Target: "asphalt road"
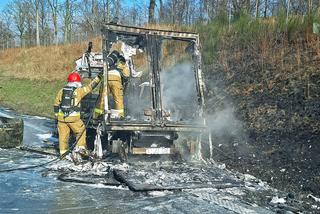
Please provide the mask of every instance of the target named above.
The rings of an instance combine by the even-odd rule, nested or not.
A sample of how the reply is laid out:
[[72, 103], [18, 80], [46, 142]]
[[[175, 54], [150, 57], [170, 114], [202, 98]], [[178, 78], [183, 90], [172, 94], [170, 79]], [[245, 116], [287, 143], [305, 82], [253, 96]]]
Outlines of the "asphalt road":
[[[59, 161], [41, 168], [10, 172], [0, 173], [0, 213], [132, 213], [270, 213], [289, 210], [294, 211], [303, 210], [303, 205], [288, 198], [280, 192], [270, 187], [265, 183], [253, 176], [227, 171], [223, 165], [210, 161], [206, 163], [195, 162], [191, 163], [173, 163], [164, 159], [150, 162], [138, 161], [134, 163], [105, 162], [88, 163], [76, 166], [67, 161]], [[43, 148], [49, 146], [42, 140], [49, 137], [54, 128], [54, 121], [45, 118], [29, 116], [20, 116], [2, 108], [0, 115], [22, 117], [25, 125], [23, 142], [25, 146]], [[0, 149], [0, 170], [39, 164], [53, 159], [53, 157], [16, 149]]]

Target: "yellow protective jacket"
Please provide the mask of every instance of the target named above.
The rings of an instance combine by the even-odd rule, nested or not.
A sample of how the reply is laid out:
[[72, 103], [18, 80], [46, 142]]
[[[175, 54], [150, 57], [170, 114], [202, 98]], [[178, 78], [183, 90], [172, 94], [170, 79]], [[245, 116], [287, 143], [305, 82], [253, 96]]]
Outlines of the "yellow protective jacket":
[[[69, 122], [73, 122], [79, 119], [80, 119], [80, 111], [74, 111], [68, 116], [66, 118], [60, 107], [62, 101], [63, 89], [61, 89], [58, 93], [55, 99], [54, 106], [54, 111], [58, 121]], [[94, 89], [100, 82], [102, 78], [99, 76], [97, 76], [87, 85], [83, 87], [75, 89], [73, 94], [74, 100], [74, 106], [80, 109], [80, 103], [83, 97], [84, 97]]]
[[115, 81], [122, 80], [122, 77], [127, 78], [129, 78], [130, 74], [130, 71], [127, 65], [123, 62], [118, 62], [116, 66], [116, 69], [112, 69], [108, 70], [108, 81]]

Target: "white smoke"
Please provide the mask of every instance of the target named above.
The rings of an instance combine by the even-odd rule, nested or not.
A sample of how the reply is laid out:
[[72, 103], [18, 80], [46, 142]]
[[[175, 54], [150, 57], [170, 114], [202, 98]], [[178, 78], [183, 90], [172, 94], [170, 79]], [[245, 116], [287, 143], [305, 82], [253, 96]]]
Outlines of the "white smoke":
[[[224, 154], [220, 154], [224, 156], [226, 152], [230, 155], [244, 155], [248, 153], [249, 149], [247, 145], [247, 136], [245, 130], [245, 126], [241, 119], [238, 115], [237, 111], [237, 107], [234, 103], [230, 98], [231, 98], [226, 91], [223, 75], [220, 70], [216, 68], [211, 71], [207, 71], [206, 76], [206, 85], [208, 90], [206, 93], [206, 115], [207, 125], [212, 136], [213, 149], [211, 145], [212, 150], [219, 154], [223, 151]], [[210, 146], [208, 144], [207, 148], [208, 150]], [[209, 150], [211, 155], [212, 151]]]
[[197, 109], [197, 93], [196, 88], [194, 71], [192, 69], [192, 64], [188, 63], [179, 64], [167, 70], [162, 71], [160, 75], [161, 79], [160, 78], [162, 93], [162, 100], [163, 108], [171, 113], [171, 118], [173, 121], [188, 120], [192, 119]]
[[206, 117], [209, 128], [214, 135], [220, 136], [224, 136], [228, 135], [233, 136], [238, 136], [241, 134], [242, 130], [242, 125], [241, 121], [236, 118], [235, 115], [235, 110], [234, 108], [230, 106], [226, 106], [225, 109], [219, 110], [210, 115], [207, 115]]

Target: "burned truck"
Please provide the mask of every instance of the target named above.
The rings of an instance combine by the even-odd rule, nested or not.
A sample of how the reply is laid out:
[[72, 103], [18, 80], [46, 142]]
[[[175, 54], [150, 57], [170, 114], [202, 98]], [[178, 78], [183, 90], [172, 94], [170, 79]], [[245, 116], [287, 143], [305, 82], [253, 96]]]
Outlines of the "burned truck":
[[[98, 53], [91, 52], [91, 43], [88, 50], [78, 62], [78, 71], [83, 78], [93, 78], [101, 72], [105, 75], [100, 90], [87, 96], [81, 103], [83, 120], [88, 122], [88, 133], [98, 133], [103, 147], [106, 151], [118, 154], [125, 158], [129, 154], [135, 155], [140, 154], [152, 155], [157, 154], [186, 154], [200, 156], [202, 140], [206, 131], [206, 125], [203, 113], [204, 105], [204, 84], [202, 80], [201, 60], [199, 35], [195, 33], [145, 28], [112, 24], [105, 24], [102, 30], [102, 51]], [[126, 62], [131, 72], [131, 76], [124, 84], [124, 95], [125, 117], [120, 119], [113, 115], [117, 112], [114, 108], [113, 98], [110, 92], [102, 94], [102, 89], [108, 90], [108, 72], [110, 71], [107, 58], [116, 44], [120, 44], [123, 55], [127, 55]], [[98, 99], [104, 99], [105, 104], [102, 117], [92, 119], [92, 113]]]

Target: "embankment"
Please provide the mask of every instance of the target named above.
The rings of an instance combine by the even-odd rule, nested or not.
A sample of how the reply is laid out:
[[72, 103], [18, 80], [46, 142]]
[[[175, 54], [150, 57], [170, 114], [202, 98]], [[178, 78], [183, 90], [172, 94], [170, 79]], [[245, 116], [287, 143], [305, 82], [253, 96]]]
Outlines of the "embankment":
[[[209, 115], [217, 115], [212, 119], [221, 118], [226, 109], [230, 109], [235, 118], [224, 125], [227, 131], [217, 133], [213, 130], [216, 148], [214, 152], [216, 160], [225, 162], [231, 167], [246, 173], [251, 173], [267, 181], [278, 188], [291, 192], [310, 193], [320, 195], [320, 155], [320, 83], [320, 36], [312, 33], [312, 20], [297, 17], [289, 21], [288, 25], [284, 26], [281, 20], [240, 20], [230, 28], [221, 28], [212, 33], [216, 39], [210, 43], [207, 38], [202, 46], [211, 46], [216, 52], [210, 52], [204, 48], [207, 65], [205, 71], [208, 89], [207, 110]], [[203, 38], [210, 37], [204, 31]], [[207, 56], [211, 56], [214, 60], [210, 62]]]

